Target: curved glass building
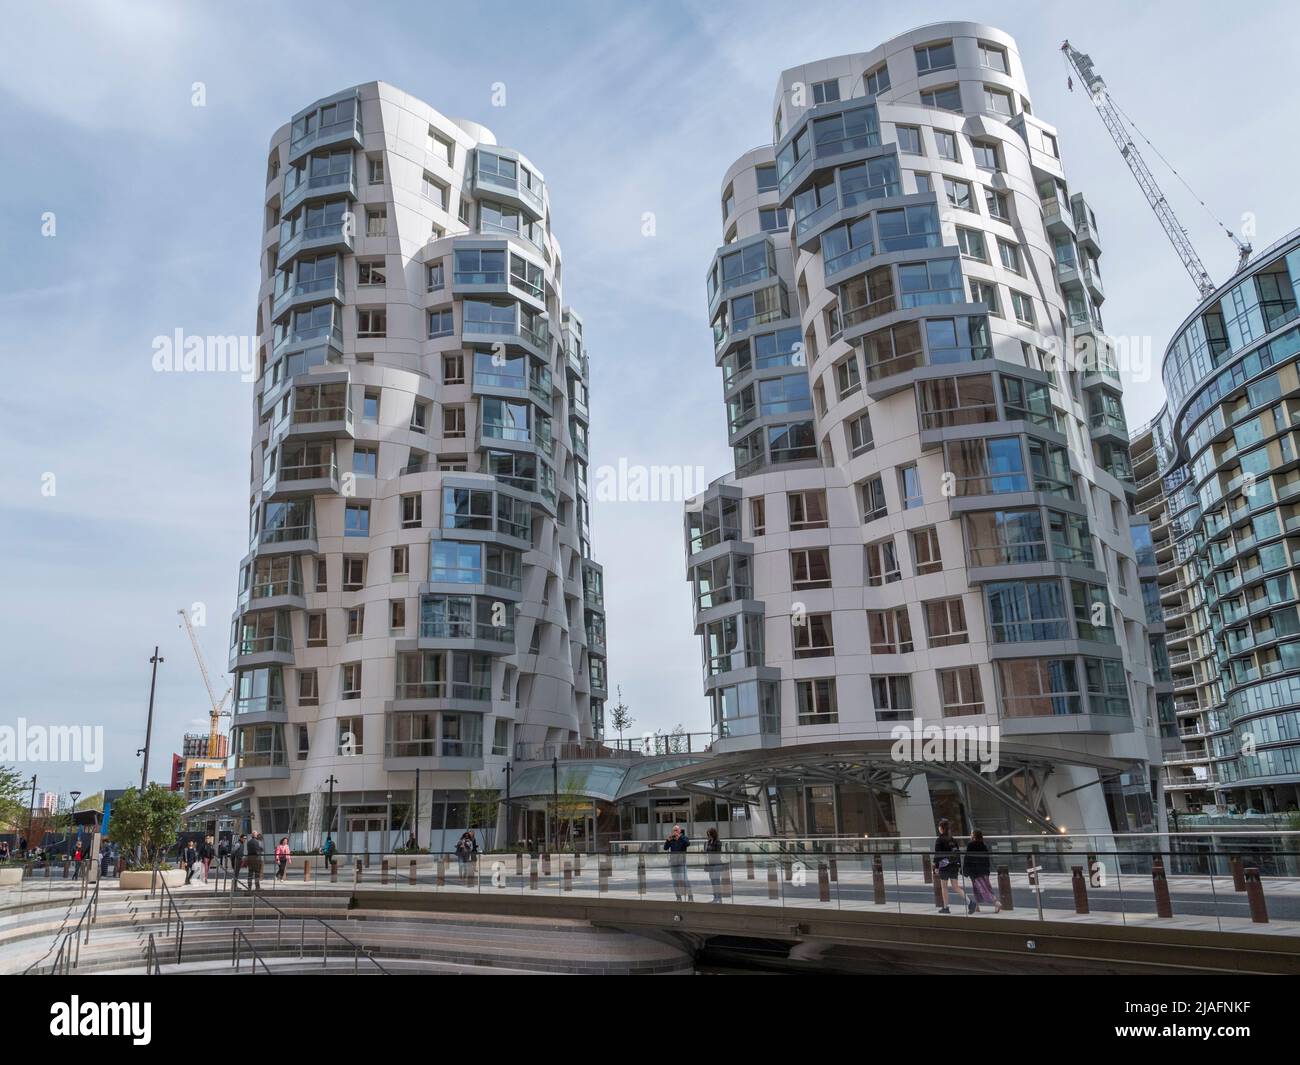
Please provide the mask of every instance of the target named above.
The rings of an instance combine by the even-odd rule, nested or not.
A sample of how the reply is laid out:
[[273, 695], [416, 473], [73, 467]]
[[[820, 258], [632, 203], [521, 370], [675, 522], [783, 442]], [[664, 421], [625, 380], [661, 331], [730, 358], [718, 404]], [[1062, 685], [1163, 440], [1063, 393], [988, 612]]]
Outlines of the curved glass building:
[[[468, 826], [470, 803], [503, 787], [506, 760], [547, 744], [579, 743], [600, 735], [606, 687], [602, 570], [591, 558], [587, 488], [588, 362], [581, 318], [563, 303], [561, 249], [551, 231], [548, 186], [536, 165], [474, 122], [451, 119], [388, 84], [368, 83], [314, 102], [274, 134], [269, 148], [257, 326], [262, 342], [255, 394], [248, 502], [249, 536], [232, 631], [234, 780], [255, 789], [253, 813], [266, 836], [289, 834], [295, 847], [316, 845], [328, 825], [341, 850], [381, 850], [415, 826], [436, 847]], [[411, 810], [418, 772], [421, 789], [418, 810]]]
[[[919, 28], [865, 52], [819, 60], [781, 73], [772, 106], [773, 142], [745, 153], [724, 175], [720, 200], [723, 240], [707, 270], [707, 299], [736, 469], [687, 506], [687, 556], [717, 751], [725, 752], [733, 790], [757, 794], [770, 832], [932, 834], [934, 813], [1003, 832], [1058, 827], [1090, 832], [1150, 828], [1157, 785], [1146, 769], [1159, 756], [1153, 683], [1129, 515], [1135, 490], [1118, 376], [1102, 326], [1101, 244], [1094, 212], [1068, 181], [1057, 130], [1035, 114], [1014, 39], [990, 25], [947, 23]], [[997, 727], [1005, 750], [1024, 752], [1024, 771], [993, 779], [950, 764], [891, 769], [878, 744], [919, 719], [922, 724]]]
[[1295, 808], [1300, 795], [1300, 505], [1300, 463], [1295, 426], [1300, 423], [1300, 313], [1300, 234], [1298, 230], [1252, 258], [1234, 277], [1198, 305], [1180, 327], [1165, 352], [1161, 370], [1168, 401], [1159, 415], [1132, 438], [1140, 509], [1150, 520], [1155, 573], [1144, 578], [1144, 594], [1159, 612], [1167, 654], [1168, 705], [1161, 716], [1167, 732], [1181, 741], [1165, 758], [1164, 779], [1178, 809], [1204, 810], [1208, 806], [1271, 813]]

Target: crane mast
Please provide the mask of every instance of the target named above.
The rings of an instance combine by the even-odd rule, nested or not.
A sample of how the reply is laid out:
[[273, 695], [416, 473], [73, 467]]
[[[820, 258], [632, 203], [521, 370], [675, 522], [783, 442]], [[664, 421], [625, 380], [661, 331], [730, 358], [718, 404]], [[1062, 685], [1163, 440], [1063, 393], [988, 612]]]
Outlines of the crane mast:
[[183, 609], [177, 611], [181, 617], [190, 640], [208, 695], [211, 706], [210, 715], [210, 728], [208, 744], [208, 758], [218, 758], [220, 729], [219, 720], [227, 711], [223, 709], [225, 701], [233, 689], [229, 687], [219, 700], [215, 692], [194, 631], [187, 612]]
[[[1076, 50], [1067, 40], [1060, 46], [1080, 78], [1103, 122], [1132, 173], [1183, 264], [1203, 298], [1212, 294], [1217, 288], [1194, 248], [1186, 230], [1181, 224], [1129, 134], [1127, 127], [1111, 102], [1104, 81], [1096, 71], [1089, 56]], [[1233, 238], [1244, 260], [1249, 255], [1250, 247]]]

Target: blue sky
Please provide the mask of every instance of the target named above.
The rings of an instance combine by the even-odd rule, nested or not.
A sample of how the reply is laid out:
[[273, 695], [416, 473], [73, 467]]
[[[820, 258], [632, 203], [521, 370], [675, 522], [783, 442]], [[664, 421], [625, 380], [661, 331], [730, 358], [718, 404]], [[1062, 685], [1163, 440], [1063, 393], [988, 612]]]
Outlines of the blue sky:
[[[178, 329], [197, 335], [253, 333], [266, 143], [275, 129], [311, 100], [359, 82], [385, 79], [449, 114], [475, 119], [536, 160], [551, 185], [554, 227], [566, 254], [566, 298], [583, 313], [592, 359], [592, 464], [703, 465], [710, 480], [729, 470], [718, 374], [712, 362], [702, 278], [720, 234], [719, 179], [737, 155], [770, 137], [770, 108], [777, 72], [807, 60], [868, 48], [910, 27], [951, 18], [991, 22], [1017, 37], [1038, 116], [1057, 125], [1072, 190], [1088, 194], [1099, 218], [1110, 332], [1152, 337], [1157, 357], [1196, 294], [1083, 93], [1066, 91], [1061, 38], [1091, 53], [1118, 101], [1231, 228], [1253, 214], [1260, 248], [1295, 227], [1292, 80], [1299, 14], [1286, 4], [1250, 4], [1230, 16], [1213, 4], [1104, 4], [646, 3], [550, 4], [286, 3], [5, 3], [0, 59], [0, 168], [8, 176], [0, 216], [0, 356], [6, 369], [0, 532], [10, 561], [1, 645], [6, 682], [0, 720], [105, 725], [106, 770], [92, 777], [69, 767], [36, 767], [43, 787], [92, 791], [137, 780], [151, 650], [162, 645], [152, 778], [164, 779], [181, 733], [205, 725], [205, 692], [175, 610], [201, 601], [210, 622], [199, 634], [210, 667], [222, 675], [245, 528], [251, 386], [232, 375], [153, 373], [151, 339]], [[611, 671], [641, 728], [708, 729], [682, 552], [678, 503], [602, 503], [593, 510], [595, 554], [606, 566]], [[1205, 213], [1153, 159], [1153, 166], [1217, 280], [1230, 273], [1235, 252]], [[1130, 423], [1144, 421], [1162, 402], [1158, 383], [1129, 386]], [[206, 84], [207, 106], [191, 106], [193, 82]], [[41, 235], [43, 213], [55, 212], [56, 236]], [[491, 106], [495, 82], [506, 84], [506, 107]], [[56, 495], [41, 494], [43, 474], [56, 474]], [[646, 211], [657, 219], [653, 238], [641, 233]]]

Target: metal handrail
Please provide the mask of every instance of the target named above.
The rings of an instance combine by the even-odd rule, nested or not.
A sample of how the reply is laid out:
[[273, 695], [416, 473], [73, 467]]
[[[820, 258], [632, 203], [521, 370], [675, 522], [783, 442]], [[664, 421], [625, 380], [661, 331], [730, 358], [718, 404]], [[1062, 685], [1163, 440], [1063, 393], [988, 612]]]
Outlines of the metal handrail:
[[[324, 929], [325, 934], [322, 940], [322, 965], [327, 967], [329, 955], [329, 933], [334, 934], [348, 946], [352, 948], [354, 957], [354, 974], [359, 968], [359, 957], [364, 956], [384, 975], [393, 975], [369, 951], [354, 942], [322, 918], [313, 916], [300, 916], [300, 956], [305, 944], [305, 930], [307, 921], [314, 921]], [[294, 919], [295, 915], [289, 914], [256, 891], [249, 890], [248, 894], [250, 898], [250, 924], [255, 927], [257, 902], [259, 897], [264, 904], [277, 913], [277, 944], [279, 940], [285, 916]]]
[[[91, 926], [97, 917], [98, 898], [101, 880], [96, 879], [95, 887], [82, 911], [75, 927], [70, 931], [62, 933], [59, 941], [59, 948], [48, 974], [68, 974], [79, 962], [80, 947], [83, 941], [81, 934], [83, 927], [85, 931], [84, 942], [89, 943]], [[39, 959], [28, 966], [23, 975], [31, 974], [39, 963]]]
[[237, 975], [240, 971], [240, 963], [239, 944], [241, 939], [246, 945], [253, 961], [249, 971], [250, 975], [257, 974], [257, 964], [261, 964], [262, 968], [267, 974], [271, 974], [271, 970], [246, 934], [240, 928], [233, 928], [232, 933], [232, 964]]
[[154, 932], [149, 932], [145, 952], [146, 970], [146, 975], [161, 975], [162, 973]]
[[166, 926], [166, 935], [171, 935], [171, 923], [174, 915], [177, 924], [176, 945], [176, 964], [180, 963], [181, 959], [185, 926], [184, 920], [165, 879], [161, 877], [159, 868], [155, 865], [151, 882], [151, 895], [155, 894], [155, 887], [160, 886], [162, 890], [159, 894], [159, 905], [157, 918], [163, 918], [165, 908]]

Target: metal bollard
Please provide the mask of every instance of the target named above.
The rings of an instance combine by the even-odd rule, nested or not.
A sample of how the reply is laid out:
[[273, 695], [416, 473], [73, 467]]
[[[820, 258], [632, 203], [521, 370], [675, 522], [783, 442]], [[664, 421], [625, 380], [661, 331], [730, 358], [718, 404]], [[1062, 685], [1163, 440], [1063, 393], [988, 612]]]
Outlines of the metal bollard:
[[1269, 919], [1259, 869], [1255, 867], [1246, 867], [1243, 872], [1252, 923], [1269, 923]]
[[943, 900], [942, 879], [935, 870], [932, 876], [932, 881], [934, 904], [937, 908], [942, 908], [944, 904]]
[[645, 895], [647, 890], [647, 873], [644, 855], [639, 855], [637, 865], [637, 888], [638, 894]]
[[885, 880], [881, 855], [873, 855], [872, 859], [873, 903], [877, 905], [884, 905], [887, 901]]
[[1014, 911], [1014, 904], [1013, 895], [1009, 873], [1009, 866], [999, 865], [997, 869], [997, 876], [1001, 907], [1005, 911]]
[[362, 862], [358, 859], [355, 864], [354, 875], [354, 883], [360, 883], [362, 878]]
[[581, 876], [582, 872], [581, 855], [580, 851], [575, 850], [573, 856], [572, 862], [573, 866], [573, 876]]
[[831, 902], [830, 879], [830, 872], [827, 863], [818, 861], [818, 880], [819, 902]]
[[573, 862], [569, 859], [563, 857], [561, 861], [562, 873], [562, 891], [567, 892], [572, 891], [573, 885]]
[[1083, 866], [1072, 866], [1072, 887], [1076, 914], [1086, 915], [1090, 912], [1087, 894], [1087, 881], [1084, 875]]
[[1035, 887], [1038, 883], [1038, 874], [1034, 871], [1036, 866], [1038, 865], [1036, 852], [1026, 856], [1026, 868], [1029, 887]]
[[444, 887], [446, 883], [446, 859], [444, 855], [439, 855], [436, 862], [436, 870], [435, 883], [437, 887]]
[[829, 877], [832, 882], [838, 882], [838, 861], [836, 857], [832, 856], [829, 860]]
[[921, 856], [922, 869], [923, 873], [924, 883], [929, 885], [932, 881], [933, 877], [932, 861], [930, 855], [926, 854]]
[[768, 898], [772, 900], [777, 900], [780, 896], [779, 884], [777, 870], [775, 864], [769, 864], [767, 877], [768, 883]]
[[603, 894], [607, 893], [609, 889], [610, 865], [610, 860], [603, 856], [598, 858], [598, 893]]
[[1156, 907], [1157, 917], [1162, 918], [1172, 918], [1173, 913], [1166, 875], [1162, 859], [1157, 856], [1153, 861], [1152, 871], [1153, 887]]
[[729, 898], [733, 897], [733, 889], [731, 863], [729, 862], [723, 865], [721, 878], [722, 894], [724, 898]]
[[523, 876], [523, 856], [521, 851], [515, 854], [516, 860], [516, 876]]
[[310, 859], [305, 859], [303, 863], [303, 879], [305, 883], [311, 881], [311, 864]]
[[338, 863], [337, 859], [331, 859], [330, 864], [330, 877], [331, 883], [336, 883], [338, 879]]
[[385, 857], [381, 863], [381, 884], [385, 885], [388, 883], [389, 875], [389, 860]]
[[417, 864], [415, 859], [411, 859], [409, 862], [409, 885], [416, 885], [417, 881]]
[[754, 861], [752, 853], [747, 853], [745, 857], [746, 869], [746, 880], [755, 880], [755, 872]]
[[551, 877], [551, 857], [549, 853], [543, 853], [542, 858], [542, 875], [546, 877]]
[[537, 890], [539, 882], [538, 861], [535, 857], [530, 859], [529, 880], [529, 890]]
[[1233, 888], [1235, 892], [1243, 892], [1247, 891], [1243, 862], [1240, 856], [1235, 856], [1230, 859], [1230, 868], [1233, 884]]

